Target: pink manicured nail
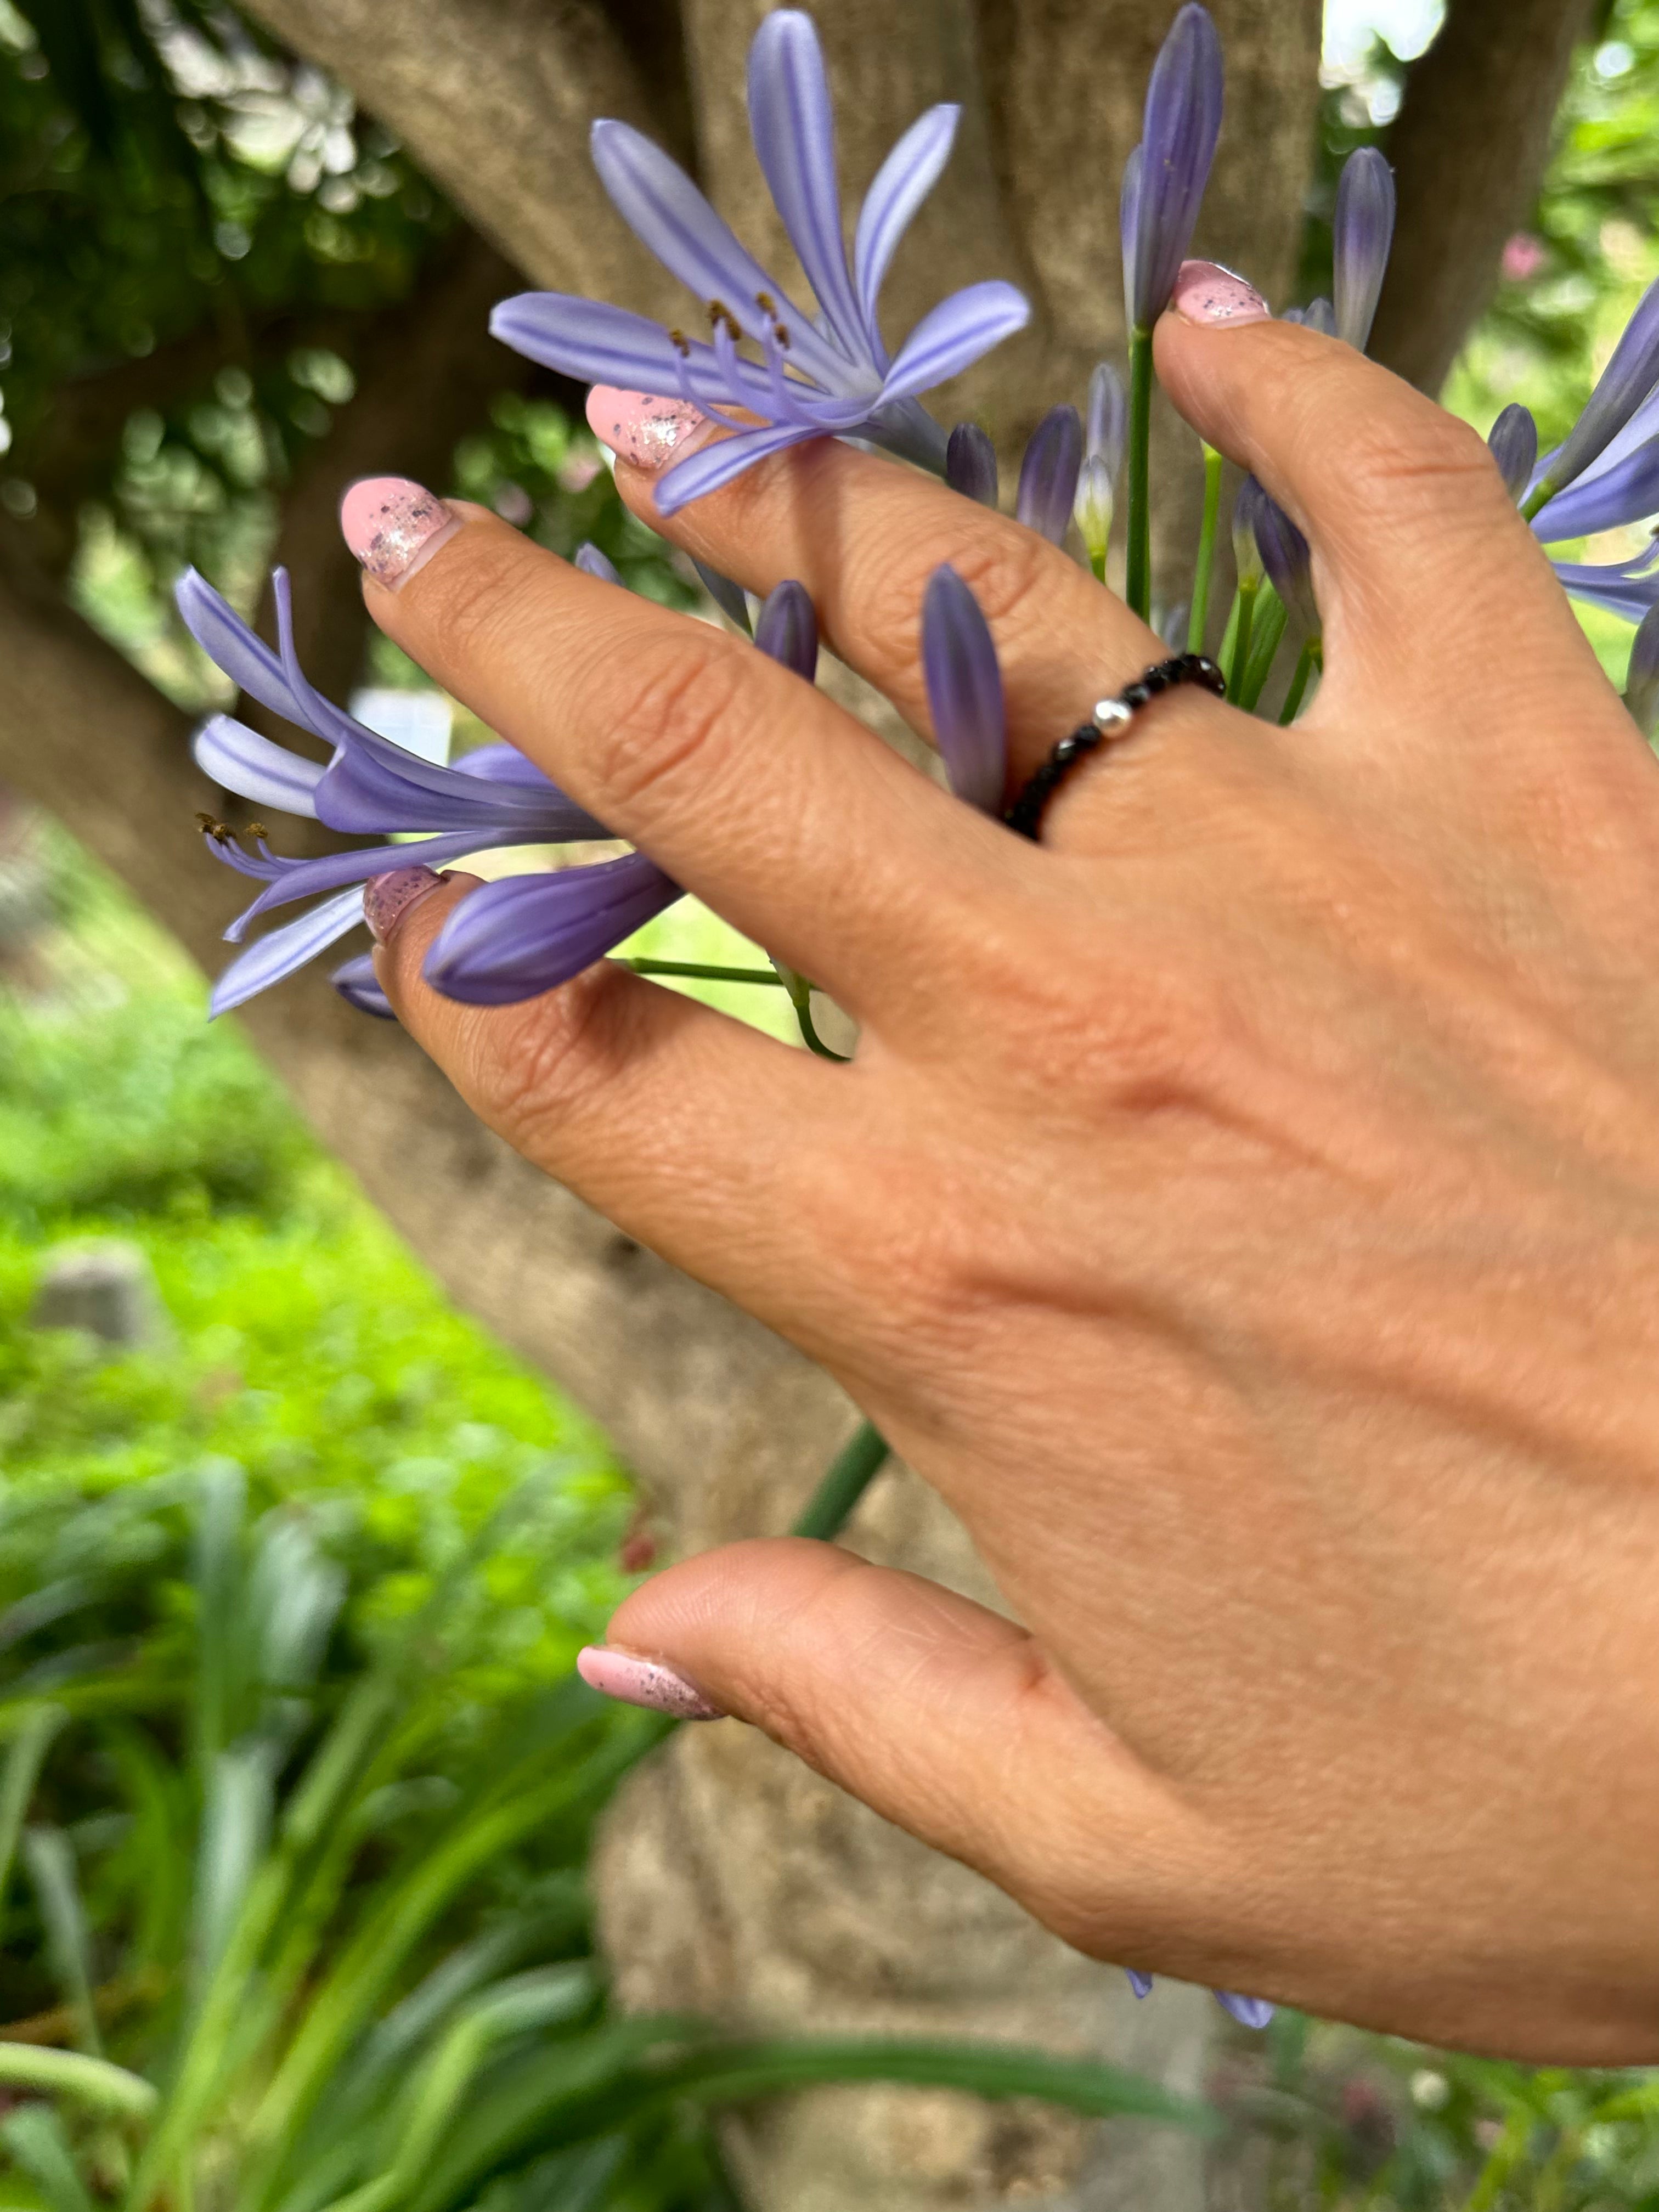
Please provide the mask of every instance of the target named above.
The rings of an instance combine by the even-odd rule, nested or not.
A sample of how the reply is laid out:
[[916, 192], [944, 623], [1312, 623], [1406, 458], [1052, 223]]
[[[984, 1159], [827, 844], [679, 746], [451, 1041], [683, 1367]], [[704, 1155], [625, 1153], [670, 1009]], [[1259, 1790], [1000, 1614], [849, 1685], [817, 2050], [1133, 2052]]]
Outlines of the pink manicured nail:
[[1247, 280], [1214, 263], [1194, 259], [1182, 264], [1170, 304], [1184, 320], [1200, 326], [1256, 323], [1272, 319], [1271, 311], [1264, 299]]
[[577, 1667], [582, 1680], [595, 1691], [621, 1702], [662, 1712], [687, 1721], [706, 1721], [726, 1717], [683, 1676], [668, 1667], [604, 1647], [586, 1647], [578, 1654]]
[[369, 878], [365, 884], [363, 896], [364, 919], [376, 943], [386, 945], [405, 913], [439, 886], [443, 878], [425, 866], [413, 866], [391, 871]]
[[341, 530], [349, 549], [370, 576], [385, 587], [397, 589], [414, 574], [461, 527], [461, 520], [442, 501], [411, 480], [384, 476], [360, 480], [349, 488], [342, 501], [339, 516]]
[[622, 459], [646, 471], [656, 472], [672, 457], [690, 449], [694, 440], [712, 428], [710, 419], [684, 399], [665, 398], [597, 385], [590, 392], [586, 404], [587, 421], [595, 435]]

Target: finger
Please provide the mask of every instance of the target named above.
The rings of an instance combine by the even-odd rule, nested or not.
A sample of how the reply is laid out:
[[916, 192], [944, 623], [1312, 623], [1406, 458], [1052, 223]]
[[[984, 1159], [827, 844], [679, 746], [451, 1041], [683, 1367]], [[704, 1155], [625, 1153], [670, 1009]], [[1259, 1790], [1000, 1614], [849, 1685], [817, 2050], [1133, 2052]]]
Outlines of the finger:
[[376, 956], [377, 975], [400, 1020], [446, 1073], [474, 1111], [525, 1158], [575, 1191], [629, 1236], [802, 1340], [820, 1346], [851, 1292], [842, 1285], [832, 1177], [852, 1171], [842, 1132], [837, 1086], [855, 1072], [836, 1070], [611, 962], [601, 962], [556, 992], [502, 1007], [475, 1007], [441, 995], [422, 981], [422, 966], [440, 929], [477, 882], [467, 877], [440, 881], [398, 908]]
[[593, 814], [789, 965], [814, 977], [863, 1020], [911, 1012], [927, 1001], [929, 971], [957, 954], [993, 881], [1023, 865], [1021, 847], [934, 787], [824, 696], [744, 641], [577, 570], [481, 510], [470, 510], [459, 528], [394, 591], [366, 576], [368, 611], [385, 633]]
[[[792, 447], [664, 519], [654, 504], [659, 473], [621, 459], [616, 481], [626, 503], [647, 523], [709, 566], [763, 595], [791, 576], [805, 584], [833, 651], [888, 696], [923, 736], [933, 734], [921, 670], [921, 617], [926, 583], [940, 563], [950, 562], [969, 585], [991, 624], [1004, 680], [1014, 780], [1028, 775], [1054, 743], [1088, 715], [1096, 700], [1115, 692], [1168, 650], [1158, 635], [1066, 554], [1036, 532], [953, 492], [937, 480], [832, 440]], [[1189, 723], [1201, 729], [1204, 752], [1226, 745], [1215, 702], [1197, 694], [1161, 703], [1157, 721], [1181, 726], [1157, 750], [1187, 750]]]
[[1471, 428], [1349, 346], [1310, 329], [1270, 320], [1205, 325], [1171, 311], [1156, 331], [1158, 372], [1176, 406], [1204, 438], [1256, 476], [1308, 537], [1332, 674], [1364, 680], [1374, 699], [1398, 700], [1421, 690], [1442, 694], [1433, 726], [1437, 743], [1455, 703], [1443, 696], [1451, 677], [1490, 700], [1511, 681], [1530, 690], [1593, 671], [1595, 659], [1540, 547], [1515, 508], [1484, 443]]
[[[1174, 1969], [1168, 1946], [1181, 1937], [1209, 1840], [1182, 1802], [1089, 1711], [1024, 1630], [964, 1598], [912, 1575], [874, 1566], [836, 1547], [790, 1539], [729, 1545], [665, 1571], [628, 1598], [610, 1624], [606, 1649], [666, 1665], [714, 1709], [751, 1723], [889, 1820], [987, 1875], [1072, 1942], [1121, 1964]], [[626, 1688], [623, 1668], [583, 1668], [604, 1686]]]

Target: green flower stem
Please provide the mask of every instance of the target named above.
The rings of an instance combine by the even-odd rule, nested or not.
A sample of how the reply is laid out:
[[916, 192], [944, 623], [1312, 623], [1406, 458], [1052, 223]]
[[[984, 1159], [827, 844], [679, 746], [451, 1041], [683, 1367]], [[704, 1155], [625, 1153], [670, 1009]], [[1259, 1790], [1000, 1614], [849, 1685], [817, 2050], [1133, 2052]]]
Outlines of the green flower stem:
[[1103, 545], [1098, 553], [1091, 553], [1090, 558], [1091, 570], [1097, 580], [1103, 584], [1106, 583], [1107, 557], [1107, 549]]
[[1130, 609], [1145, 621], [1150, 618], [1151, 573], [1149, 459], [1152, 398], [1153, 377], [1152, 331], [1137, 327], [1130, 340], [1130, 396], [1127, 471], [1126, 600]]
[[771, 968], [762, 969], [630, 957], [621, 963], [639, 974], [649, 976], [672, 976], [785, 988], [782, 978]]
[[113, 2118], [149, 2121], [161, 2101], [155, 2086], [125, 2069], [103, 2059], [49, 2046], [0, 2042], [0, 2082], [10, 2087], [69, 2099]]
[[1279, 720], [1281, 726], [1287, 726], [1294, 721], [1302, 706], [1312, 674], [1323, 665], [1320, 640], [1310, 638], [1303, 646]]
[[1253, 583], [1240, 587], [1236, 597], [1231, 628], [1232, 641], [1230, 653], [1224, 659], [1228, 698], [1235, 703], [1240, 702], [1249, 659], [1254, 615], [1260, 586]]
[[1462, 2212], [1489, 2212], [1526, 2150], [1535, 2118], [1525, 2106], [1511, 2112], [1500, 2138], [1492, 2150], [1462, 2209]]
[[1554, 495], [1557, 489], [1547, 479], [1539, 484], [1521, 507], [1522, 518], [1529, 522]]
[[838, 1535], [866, 1488], [890, 1456], [890, 1446], [873, 1425], [865, 1421], [830, 1466], [791, 1533], [799, 1536], [830, 1541]]
[[1188, 624], [1188, 650], [1192, 653], [1202, 653], [1206, 633], [1221, 500], [1223, 456], [1206, 444], [1203, 447], [1205, 473], [1205, 501]]
[[811, 1051], [818, 1056], [836, 1063], [848, 1064], [851, 1055], [842, 1054], [829, 1047], [817, 1034], [811, 1012], [810, 998], [804, 996], [793, 1000], [802, 1039]]
[[1288, 611], [1270, 582], [1264, 582], [1259, 591], [1249, 657], [1235, 702], [1246, 711], [1255, 711], [1276, 659], [1288, 622]]

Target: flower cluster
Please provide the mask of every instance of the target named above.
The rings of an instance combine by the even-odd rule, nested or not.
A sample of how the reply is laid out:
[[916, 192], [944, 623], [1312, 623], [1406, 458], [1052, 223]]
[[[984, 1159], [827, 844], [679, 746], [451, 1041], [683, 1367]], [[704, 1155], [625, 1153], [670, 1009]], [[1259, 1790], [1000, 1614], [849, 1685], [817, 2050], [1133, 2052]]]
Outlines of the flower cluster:
[[[822, 436], [854, 436], [939, 473], [961, 495], [996, 507], [1001, 479], [992, 440], [971, 422], [945, 432], [921, 398], [1027, 322], [1027, 301], [1006, 283], [976, 283], [940, 301], [890, 354], [879, 327], [880, 290], [902, 234], [946, 166], [958, 118], [954, 106], [932, 107], [899, 140], [868, 189], [847, 248], [831, 106], [818, 40], [806, 15], [784, 9], [764, 19], [749, 54], [748, 109], [757, 156], [814, 300], [810, 313], [743, 246], [688, 176], [639, 132], [617, 121], [594, 125], [592, 156], [617, 212], [697, 301], [696, 329], [665, 329], [617, 306], [554, 293], [527, 293], [500, 305], [490, 326], [508, 345], [567, 376], [687, 398], [730, 434], [672, 463], [659, 483], [658, 508], [667, 516], [783, 448]], [[326, 764], [293, 752], [222, 714], [197, 733], [197, 758], [215, 782], [254, 804], [374, 842], [313, 858], [281, 858], [256, 824], [244, 836], [208, 823], [218, 856], [262, 886], [228, 937], [281, 908], [315, 900], [241, 952], [214, 990], [216, 1013], [280, 980], [360, 926], [365, 880], [414, 860], [438, 868], [481, 853], [607, 840], [611, 834], [513, 746], [495, 743], [446, 766], [409, 754], [318, 696], [295, 655], [286, 577], [276, 577], [279, 650], [272, 653], [193, 571], [177, 593], [191, 633], [243, 692], [329, 747]], [[1042, 416], [1023, 455], [1013, 506], [1018, 522], [1060, 545], [1073, 528], [1102, 580], [1120, 514], [1126, 599], [1150, 620], [1152, 335], [1189, 249], [1219, 136], [1223, 58], [1211, 16], [1194, 0], [1179, 9], [1149, 82], [1140, 139], [1126, 164], [1120, 212], [1129, 376], [1104, 362], [1093, 371], [1084, 412], [1063, 401]], [[642, 853], [586, 865], [530, 867], [483, 885], [453, 910], [427, 956], [425, 980], [453, 998], [489, 1006], [553, 989], [617, 945], [680, 892]], [[1578, 420], [1560, 446], [1540, 457], [1536, 424], [1522, 406], [1504, 409], [1489, 438], [1494, 466], [1541, 544], [1557, 547], [1659, 514], [1659, 284], [1644, 296]], [[1278, 698], [1280, 720], [1293, 720], [1322, 665], [1322, 624], [1310, 545], [1293, 520], [1253, 477], [1239, 491], [1231, 525], [1237, 587], [1218, 651], [1234, 704], [1257, 709], [1289, 635], [1298, 653]], [[938, 746], [952, 792], [992, 815], [1004, 802], [1008, 757], [1002, 682], [989, 627], [968, 585], [947, 565], [932, 574], [919, 613], [919, 650]], [[1345, 165], [1334, 205], [1333, 293], [1285, 317], [1362, 352], [1368, 346], [1388, 269], [1396, 210], [1392, 173], [1380, 152], [1364, 149]], [[1659, 539], [1633, 559], [1601, 565], [1557, 557], [1555, 570], [1567, 592], [1638, 623], [1626, 699], [1644, 732], [1659, 731]], [[755, 615], [738, 586], [700, 567], [714, 601], [757, 647], [810, 684], [818, 659], [817, 616], [800, 585], [785, 583]], [[1204, 649], [1219, 522], [1222, 456], [1206, 448], [1206, 502], [1189, 606], [1160, 617], [1166, 636]], [[335, 986], [366, 1012], [391, 1014], [367, 956], [337, 969]], [[757, 981], [783, 981], [813, 1048], [807, 982], [783, 969], [754, 971]], [[1261, 2027], [1273, 2009], [1257, 1999], [1216, 1992], [1237, 2019]], [[576, 565], [605, 583], [620, 584], [603, 555], [584, 547]]]

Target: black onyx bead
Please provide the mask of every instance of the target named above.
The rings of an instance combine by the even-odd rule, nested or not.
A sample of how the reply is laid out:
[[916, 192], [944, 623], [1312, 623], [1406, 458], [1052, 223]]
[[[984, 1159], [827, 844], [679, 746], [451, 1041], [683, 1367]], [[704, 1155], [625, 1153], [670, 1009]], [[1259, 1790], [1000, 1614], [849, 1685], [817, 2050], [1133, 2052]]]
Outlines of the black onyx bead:
[[1060, 739], [1054, 749], [1052, 757], [1058, 763], [1070, 763], [1077, 755], [1080, 749], [1077, 737], [1073, 734]]
[[1127, 685], [1120, 696], [1124, 704], [1136, 710], [1146, 704], [1152, 695], [1146, 680], [1142, 679]]

